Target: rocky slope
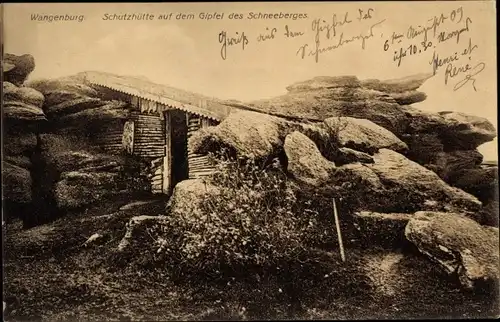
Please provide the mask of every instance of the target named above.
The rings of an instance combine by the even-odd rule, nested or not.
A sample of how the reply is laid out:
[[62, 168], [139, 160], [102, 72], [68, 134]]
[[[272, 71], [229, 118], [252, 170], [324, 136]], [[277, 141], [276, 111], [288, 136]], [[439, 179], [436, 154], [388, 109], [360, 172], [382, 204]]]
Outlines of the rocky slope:
[[74, 208], [80, 208], [99, 200], [132, 190], [132, 180], [128, 176], [126, 158], [118, 151], [109, 151], [103, 143], [99, 134], [111, 131], [116, 127], [120, 132], [127, 114], [126, 103], [103, 96], [95, 90], [82, 83], [77, 77], [70, 77], [53, 80], [41, 80], [26, 82], [28, 76], [35, 67], [34, 57], [27, 55], [19, 56], [7, 55], [6, 60], [10, 67], [4, 73], [3, 89], [5, 126], [3, 170], [6, 207], [7, 215], [21, 216], [27, 228], [49, 221]]
[[[483, 265], [498, 256], [498, 233], [484, 234], [477, 231], [490, 231], [479, 224], [498, 226], [498, 170], [497, 166], [482, 166], [482, 156], [475, 148], [496, 137], [496, 129], [484, 118], [453, 112], [428, 113], [408, 105], [425, 99], [425, 95], [415, 90], [426, 80], [425, 74], [401, 80], [383, 81], [360, 81], [354, 77], [320, 77], [288, 87], [288, 94], [273, 99], [257, 101], [248, 104], [230, 103], [243, 109], [234, 111], [219, 126], [201, 131], [192, 136], [189, 143], [196, 153], [219, 152], [223, 149], [240, 158], [253, 158], [263, 165], [278, 157], [285, 170], [296, 184], [298, 193], [309, 195], [312, 201], [318, 194], [340, 200], [356, 220], [360, 233], [368, 245], [378, 244], [384, 247], [398, 247], [409, 240], [451, 275], [458, 273], [463, 287], [472, 287], [487, 281], [494, 284], [498, 282], [498, 270]], [[416, 228], [422, 213], [433, 214], [436, 225], [456, 221], [457, 229], [439, 233], [443, 240], [439, 240]], [[465, 249], [475, 252], [478, 234], [483, 249], [471, 255], [470, 260], [455, 254], [453, 270], [446, 266], [448, 254], [429, 255], [428, 248], [452, 248], [451, 253]], [[449, 245], [450, 239], [445, 234], [453, 234], [459, 245]], [[174, 198], [184, 198], [185, 194], [180, 188]], [[270, 114], [257, 113], [256, 109]]]
[[[404, 260], [393, 254], [394, 249], [408, 242], [467, 288], [498, 282], [498, 270], [490, 264], [498, 259], [498, 230], [491, 227], [498, 224], [498, 166], [481, 166], [482, 158], [476, 147], [496, 137], [496, 130], [486, 119], [454, 112], [428, 113], [409, 105], [425, 100], [426, 95], [417, 90], [429, 76], [419, 75], [398, 80], [359, 80], [355, 77], [319, 77], [289, 86], [287, 94], [273, 99], [231, 104], [238, 107], [219, 125], [197, 131], [188, 142], [193, 153], [227, 152], [243, 161], [250, 159], [261, 165], [276, 165], [293, 184], [294, 193], [314, 203], [319, 197], [338, 200], [342, 223], [352, 221], [365, 248], [380, 247], [386, 250], [366, 262], [366, 270], [378, 272], [374, 278], [384, 286], [393, 285], [381, 277], [386, 270], [392, 272], [393, 266]], [[57, 247], [64, 248], [66, 229], [75, 224], [68, 215], [84, 213], [95, 205], [106, 205], [114, 197], [144, 190], [145, 183], [137, 165], [102, 140], [112, 132], [118, 138], [129, 113], [125, 99], [88, 87], [79, 76], [26, 82], [26, 78], [35, 67], [34, 57], [7, 55], [4, 70], [3, 94], [5, 119], [3, 168], [5, 208], [9, 214], [22, 217], [26, 228], [49, 222], [59, 215], [65, 217], [46, 243], [57, 241]], [[123, 214], [124, 210], [107, 208], [90, 220], [86, 232], [90, 237], [96, 228], [92, 223], [100, 222], [99, 236], [105, 236], [108, 228], [114, 231], [106, 249], [121, 250], [136, 247], [135, 257], [145, 256], [140, 246], [152, 241], [144, 237], [150, 225], [165, 225], [165, 216], [155, 216], [165, 210], [140, 213], [128, 209], [117, 223], [111, 220], [115, 213]], [[216, 198], [220, 189], [197, 179], [179, 182], [174, 191], [168, 209], [188, 216], [192, 213], [203, 216], [197, 201], [203, 198]], [[344, 266], [334, 260], [333, 267], [342, 271]], [[17, 234], [10, 240], [15, 246]], [[71, 242], [83, 243], [78, 237]], [[29, 229], [20, 235], [31, 234]], [[124, 258], [119, 251], [115, 256]], [[247, 110], [256, 109], [266, 113]]]
[[[226, 102], [233, 105], [300, 120], [323, 121], [332, 117], [350, 117], [368, 120], [390, 131], [409, 146], [407, 157], [436, 172], [441, 178], [450, 183], [460, 185], [458, 178], [466, 175], [468, 168], [481, 173], [480, 166], [483, 157], [476, 151], [479, 145], [493, 140], [496, 136], [496, 130], [490, 122], [483, 118], [456, 112], [443, 111], [438, 113], [431, 113], [419, 110], [411, 105], [427, 99], [425, 94], [417, 90], [431, 75], [422, 74], [395, 80], [360, 80], [353, 76], [330, 77], [324, 76], [293, 84], [287, 87], [288, 93], [275, 98], [242, 103]], [[482, 174], [474, 173], [475, 177]]]

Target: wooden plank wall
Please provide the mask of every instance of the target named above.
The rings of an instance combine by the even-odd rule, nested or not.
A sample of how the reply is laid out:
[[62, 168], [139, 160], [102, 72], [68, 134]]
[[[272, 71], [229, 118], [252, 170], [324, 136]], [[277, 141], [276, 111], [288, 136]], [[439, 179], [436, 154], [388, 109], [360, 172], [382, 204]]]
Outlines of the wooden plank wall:
[[154, 115], [142, 114], [138, 112], [134, 112], [132, 115], [132, 119], [134, 122], [134, 146], [133, 148], [134, 154], [140, 156], [148, 158], [154, 158], [163, 157], [165, 153], [164, 148], [165, 143], [164, 126], [164, 122], [159, 115]]
[[[211, 164], [207, 155], [197, 154], [188, 149], [188, 160], [189, 178], [192, 179], [200, 178], [209, 175], [213, 173], [215, 169], [213, 165]], [[201, 128], [215, 125], [211, 120], [197, 116], [198, 115], [189, 114], [187, 119], [188, 125], [188, 139], [193, 133]]]
[[165, 147], [164, 120], [157, 114], [145, 114], [137, 110], [131, 114], [131, 119], [134, 123], [134, 131], [133, 154], [151, 160], [150, 167], [148, 171], [151, 184], [151, 192], [154, 194], [159, 194], [163, 193], [163, 161], [165, 153]]

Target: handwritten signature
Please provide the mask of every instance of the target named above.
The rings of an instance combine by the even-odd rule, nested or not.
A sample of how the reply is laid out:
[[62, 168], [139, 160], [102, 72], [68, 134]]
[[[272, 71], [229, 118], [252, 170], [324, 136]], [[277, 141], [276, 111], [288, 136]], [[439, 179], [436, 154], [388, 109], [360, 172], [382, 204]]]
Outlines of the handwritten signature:
[[451, 63], [447, 65], [445, 72], [445, 84], [448, 84], [449, 79], [456, 77], [465, 73], [465, 78], [456, 83], [453, 90], [456, 91], [464, 86], [470, 82], [475, 92], [477, 91], [475, 83], [476, 83], [476, 79], [474, 77], [481, 73], [485, 69], [486, 65], [483, 61], [473, 67], [469, 64], [457, 67]]
[[436, 74], [439, 68], [450, 63], [457, 61], [463, 56], [471, 56], [474, 50], [478, 48], [478, 45], [472, 43], [472, 39], [470, 37], [469, 40], [468, 45], [461, 53], [458, 51], [453, 54], [443, 58], [442, 59], [436, 51], [433, 52], [433, 56], [429, 64], [432, 65], [433, 69], [433, 75], [437, 75]]

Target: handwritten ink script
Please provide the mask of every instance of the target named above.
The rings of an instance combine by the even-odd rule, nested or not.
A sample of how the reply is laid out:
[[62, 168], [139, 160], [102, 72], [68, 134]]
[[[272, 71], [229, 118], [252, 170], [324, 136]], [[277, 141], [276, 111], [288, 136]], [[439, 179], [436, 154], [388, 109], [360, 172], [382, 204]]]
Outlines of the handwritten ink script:
[[[324, 54], [335, 50], [351, 43], [357, 43], [361, 44], [361, 49], [366, 49], [367, 40], [374, 37], [376, 32], [376, 27], [383, 23], [386, 19], [378, 20], [374, 18], [375, 11], [372, 7], [367, 9], [358, 9], [357, 13], [353, 14], [346, 12], [340, 15], [333, 14], [330, 21], [318, 18], [313, 20], [311, 26], [311, 30], [314, 35], [314, 40], [313, 44], [307, 43], [299, 47], [296, 53], [300, 58], [313, 57], [316, 62], [319, 62], [319, 58], [320, 54]], [[350, 33], [349, 30], [356, 30], [352, 27], [368, 22], [369, 31], [363, 32], [354, 32]]]
[[[302, 44], [297, 50], [295, 55], [302, 59], [308, 57], [312, 57], [318, 63], [320, 55], [330, 52], [353, 43], [358, 43], [363, 50], [366, 48], [368, 40], [377, 36], [376, 29], [387, 19], [376, 19], [374, 8], [366, 8], [340, 14], [334, 13], [328, 19], [316, 18], [311, 21], [309, 30], [302, 30], [288, 24], [280, 26], [267, 27], [255, 37], [247, 35], [246, 33], [241, 31], [230, 33], [225, 30], [221, 31], [218, 35], [218, 41], [221, 46], [220, 55], [223, 60], [227, 60], [227, 55], [229, 48], [234, 48], [238, 50], [243, 50], [253, 43], [265, 43], [279, 38], [292, 39], [296, 39], [304, 36], [311, 31], [314, 37], [312, 42]], [[360, 33], [359, 30], [365, 30]]]
[[[236, 32], [230, 36], [226, 31], [221, 31], [218, 36], [219, 42], [221, 46], [220, 56], [223, 60], [227, 60], [227, 53], [228, 47], [235, 47], [239, 48], [243, 50], [252, 42], [253, 38], [245, 34], [245, 32]], [[296, 38], [304, 35], [305, 33], [302, 31], [295, 30], [287, 24], [282, 27], [268, 27], [255, 38], [255, 42], [260, 43], [280, 38]]]
[[467, 15], [462, 6], [447, 12], [432, 16], [424, 23], [420, 25], [411, 25], [403, 32], [393, 32], [389, 38], [384, 41], [383, 48], [385, 52], [392, 52], [392, 61], [398, 68], [404, 62], [414, 57], [424, 55], [429, 55], [429, 62], [433, 75], [442, 74], [445, 85], [452, 84], [454, 92], [470, 84], [473, 90], [477, 92], [476, 78], [486, 67], [486, 63], [479, 61], [474, 61], [473, 57], [478, 45], [474, 43], [471, 34], [473, 19]]
[[247, 37], [244, 32], [238, 33], [240, 32], [236, 32], [233, 36], [228, 36], [226, 32], [224, 31], [223, 31], [219, 33], [219, 42], [221, 45], [221, 49], [220, 53], [223, 60], [224, 58], [224, 61], [227, 57], [227, 47], [236, 46], [241, 46], [242, 50], [244, 50], [246, 45], [248, 45], [249, 41]]

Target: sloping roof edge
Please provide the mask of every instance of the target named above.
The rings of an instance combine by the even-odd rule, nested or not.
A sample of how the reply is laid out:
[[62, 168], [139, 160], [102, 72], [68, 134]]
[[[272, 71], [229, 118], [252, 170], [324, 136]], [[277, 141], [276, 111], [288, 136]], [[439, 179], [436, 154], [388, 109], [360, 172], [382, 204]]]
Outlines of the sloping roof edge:
[[[162, 93], [157, 93], [151, 88], [156, 87], [165, 87], [168, 91], [169, 87], [144, 80], [125, 76], [117, 76], [112, 74], [97, 72], [84, 72], [85, 81], [91, 84], [100, 86], [123, 93], [169, 106], [175, 109], [177, 109], [221, 122], [229, 112], [232, 106], [211, 102], [212, 109], [220, 110], [218, 112], [173, 99]], [[220, 108], [214, 104], [221, 105]]]

